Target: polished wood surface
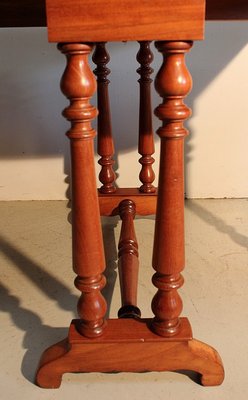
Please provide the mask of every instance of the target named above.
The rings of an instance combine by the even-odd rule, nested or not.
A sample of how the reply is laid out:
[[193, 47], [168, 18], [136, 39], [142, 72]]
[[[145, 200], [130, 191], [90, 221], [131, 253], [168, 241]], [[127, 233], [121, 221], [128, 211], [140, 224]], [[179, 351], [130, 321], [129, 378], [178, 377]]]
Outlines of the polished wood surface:
[[[189, 39], [193, 40], [202, 39], [204, 26], [202, 22], [205, 14], [205, 1], [199, 0], [188, 0], [186, 5], [180, 0], [155, 0], [151, 1], [131, 0], [107, 0], [97, 0], [95, 3], [90, 0], [46, 0], [48, 35], [50, 42], [66, 41], [77, 42], [83, 41], [88, 42], [110, 41], [151, 40], [157, 39], [162, 40], [185, 40]], [[180, 29], [177, 28], [180, 21]]]
[[[46, 26], [45, 0], [0, 0], [0, 27], [41, 27]], [[248, 4], [247, 0], [206, 0], [206, 20], [248, 20]]]
[[[184, 284], [181, 272], [184, 267], [184, 216], [183, 143], [187, 132], [182, 123], [190, 116], [190, 110], [184, 103], [184, 99], [191, 89], [191, 78], [183, 58], [192, 46], [192, 39], [203, 39], [205, 16], [205, 0], [156, 0], [152, 2], [137, 0], [104, 1], [78, 0], [47, 0], [47, 9], [49, 41], [60, 41], [58, 48], [66, 56], [67, 62], [61, 82], [61, 89], [70, 102], [62, 114], [71, 122], [71, 127], [67, 133], [71, 143], [72, 179], [72, 217], [73, 269], [76, 274], [75, 285], [82, 292], [78, 304], [79, 319], [72, 321], [68, 337], [45, 351], [41, 359], [35, 381], [42, 387], [59, 387], [63, 372], [87, 372], [189, 370], [194, 370], [202, 375], [202, 385], [218, 385], [223, 381], [224, 373], [222, 363], [216, 351], [209, 346], [193, 339], [189, 320], [180, 317], [182, 301], [177, 290]], [[148, 116], [140, 126], [140, 141], [139, 148], [142, 158], [142, 182], [147, 190], [121, 188], [114, 190], [114, 176], [112, 166], [113, 146], [108, 95], [108, 56], [104, 41], [127, 40], [142, 41], [138, 60], [140, 64], [141, 110]], [[111, 215], [116, 212], [120, 215], [122, 226], [119, 245], [120, 274], [122, 301], [122, 308], [119, 312], [119, 319], [105, 321], [106, 302], [101, 293], [106, 281], [104, 275], [105, 261], [99, 213]], [[134, 217], [139, 211], [143, 215], [156, 210], [156, 216], [153, 259], [154, 274], [152, 281], [158, 290], [152, 301], [153, 318], [142, 320], [137, 305], [138, 261], [138, 245], [134, 227]], [[153, 147], [150, 107], [150, 65], [152, 58], [148, 42], [155, 39], [158, 51], [162, 54], [162, 65], [156, 76], [155, 87], [163, 102], [154, 111], [163, 124], [157, 132], [161, 139], [161, 150], [158, 195], [151, 188], [153, 178], [151, 170]], [[102, 115], [98, 122], [100, 134], [98, 149], [101, 157], [100, 164], [102, 168], [100, 176], [102, 186], [97, 193], [94, 163], [93, 141], [95, 132], [91, 124], [97, 113], [97, 109], [91, 105], [91, 99], [97, 88], [96, 80], [87, 60], [95, 42], [98, 42], [93, 59], [97, 66], [95, 71], [98, 81], [98, 106]], [[148, 130], [150, 140], [144, 139]]]
[[112, 134], [111, 117], [108, 87], [109, 82], [108, 75], [111, 73], [107, 66], [110, 60], [109, 54], [107, 51], [105, 42], [101, 42], [96, 44], [94, 53], [92, 58], [97, 67], [94, 72], [97, 77], [97, 105], [98, 111], [97, 130], [98, 134], [97, 139], [97, 152], [101, 157], [98, 162], [101, 166], [101, 170], [99, 174], [99, 179], [102, 184], [101, 188], [99, 189], [101, 193], [112, 193], [116, 191], [115, 182], [115, 173], [113, 169], [114, 159], [113, 161], [114, 150], [114, 146]]
[[117, 371], [124, 372], [163, 371], [192, 370], [200, 375], [202, 385], [209, 386], [221, 385], [224, 375], [222, 363], [217, 352], [212, 347], [192, 338], [191, 328], [186, 318], [181, 318], [181, 332], [173, 339], [158, 337], [149, 330], [151, 320], [147, 319], [143, 320], [127, 319], [109, 320], [108, 329], [102, 337], [90, 340], [81, 336], [76, 329], [76, 321], [72, 321], [68, 338], [46, 350], [41, 360], [36, 378], [36, 383], [43, 388], [58, 388], [61, 383], [62, 375], [67, 372], [113, 372]]
[[135, 203], [127, 198], [119, 204], [119, 213], [122, 223], [120, 237], [118, 247], [118, 256], [119, 260], [118, 264], [122, 306], [118, 313], [119, 318], [125, 318], [140, 317], [141, 313], [137, 306], [137, 295], [138, 281], [139, 263], [138, 244], [134, 227], [134, 222], [136, 211]]
[[102, 334], [105, 325], [104, 318], [106, 311], [106, 302], [100, 291], [105, 286], [105, 278], [102, 274], [105, 268], [105, 261], [100, 221], [99, 207], [94, 166], [94, 155], [93, 140], [95, 136], [95, 132], [91, 125], [91, 120], [97, 116], [97, 109], [89, 103], [96, 89], [96, 82], [93, 74], [88, 64], [88, 56], [91, 52], [93, 46], [86, 44], [61, 44], [58, 49], [67, 56], [67, 65], [61, 80], [61, 89], [63, 93], [70, 101], [70, 105], [64, 110], [63, 114], [71, 123], [71, 128], [67, 133], [71, 143], [72, 185], [72, 231], [73, 253], [73, 268], [76, 274], [75, 285], [82, 293], [78, 303], [78, 313], [81, 319], [78, 328], [82, 334], [88, 337], [93, 337]]
[[184, 103], [184, 99], [191, 89], [192, 83], [191, 77], [185, 65], [184, 57], [191, 47], [193, 42], [156, 42], [156, 47], [163, 56], [163, 63], [156, 77], [155, 86], [158, 93], [162, 98], [162, 102], [155, 110], [156, 116], [162, 121], [162, 125], [157, 132], [161, 139], [161, 148], [158, 193], [158, 200], [156, 216], [153, 258], [153, 267], [156, 272], [153, 278], [153, 283], [158, 289], [151, 306], [155, 316], [153, 323], [153, 328], [156, 333], [163, 336], [168, 336], [176, 334], [180, 328], [179, 321], [179, 316], [182, 310], [182, 301], [177, 290], [183, 285], [183, 279], [180, 273], [185, 267], [184, 243], [184, 139], [188, 132], [182, 124], [190, 116], [191, 111]]
[[150, 48], [150, 41], [142, 41], [144, 42], [139, 42], [140, 48], [137, 54], [137, 60], [141, 66], [137, 69], [137, 73], [140, 74], [140, 79], [138, 80], [140, 87], [139, 121], [139, 136], [138, 151], [141, 156], [139, 161], [142, 166], [139, 176], [139, 178], [142, 183], [139, 190], [144, 193], [154, 193], [156, 190], [153, 184], [155, 178], [155, 174], [153, 170], [153, 164], [155, 160], [152, 156], [155, 150], [154, 143], [152, 121], [151, 91], [151, 85], [152, 81], [151, 76], [153, 70], [150, 65], [153, 60], [153, 54]]

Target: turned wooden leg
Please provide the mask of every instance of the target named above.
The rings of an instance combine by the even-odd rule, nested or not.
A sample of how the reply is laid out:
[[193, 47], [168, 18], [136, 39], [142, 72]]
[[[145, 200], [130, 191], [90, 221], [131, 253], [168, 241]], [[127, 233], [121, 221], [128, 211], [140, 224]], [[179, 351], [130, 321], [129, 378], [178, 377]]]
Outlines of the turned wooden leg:
[[118, 318], [138, 318], [141, 316], [141, 312], [137, 306], [137, 291], [138, 283], [139, 261], [138, 246], [134, 226], [134, 220], [136, 213], [135, 203], [133, 201], [126, 199], [121, 202], [119, 206], [119, 212], [122, 222], [120, 238], [118, 248], [119, 250], [118, 254], [119, 260], [119, 272], [121, 292], [122, 307], [120, 309], [118, 313]]
[[156, 189], [153, 185], [153, 183], [155, 176], [153, 169], [154, 158], [152, 156], [155, 150], [154, 145], [152, 122], [151, 93], [151, 86], [152, 80], [150, 76], [154, 70], [150, 66], [153, 60], [153, 54], [150, 48], [150, 41], [139, 41], [140, 48], [137, 54], [137, 60], [141, 66], [137, 69], [137, 73], [141, 75], [138, 81], [140, 85], [140, 94], [139, 117], [139, 141], [138, 150], [141, 157], [139, 161], [142, 166], [139, 176], [141, 183], [140, 191], [144, 193], [152, 193], [156, 191]]
[[97, 77], [97, 98], [98, 110], [99, 112], [97, 125], [98, 133], [97, 149], [98, 153], [101, 157], [98, 162], [101, 166], [101, 170], [99, 174], [99, 179], [102, 184], [101, 188], [99, 189], [101, 193], [112, 193], [116, 191], [115, 182], [116, 175], [113, 169], [114, 159], [113, 161], [114, 149], [114, 145], [112, 136], [111, 117], [108, 88], [109, 80], [107, 78], [111, 71], [106, 66], [110, 60], [110, 57], [106, 49], [105, 41], [97, 44], [93, 56], [93, 60], [97, 67], [94, 72]]
[[190, 75], [184, 61], [184, 56], [191, 48], [193, 42], [156, 42], [156, 47], [163, 55], [163, 63], [157, 75], [155, 82], [155, 88], [164, 101], [155, 109], [155, 113], [162, 122], [162, 126], [157, 132], [161, 139], [161, 151], [157, 208], [155, 230], [153, 261], [153, 267], [156, 272], [153, 277], [153, 283], [159, 289], [152, 301], [152, 307], [155, 317], [152, 324], [152, 329], [161, 336], [169, 336], [174, 335], [180, 330], [180, 321], [179, 316], [182, 310], [182, 301], [177, 290], [183, 285], [183, 278], [180, 274], [184, 267], [185, 260], [184, 252], [184, 141], [187, 131], [183, 125], [184, 120], [190, 116], [191, 111], [183, 102], [184, 97], [190, 92], [192, 83]]
[[103, 275], [105, 264], [98, 200], [95, 175], [93, 141], [95, 133], [91, 126], [91, 121], [97, 114], [97, 110], [89, 102], [96, 89], [95, 78], [88, 65], [88, 57], [93, 47], [88, 44], [59, 44], [59, 49], [67, 56], [67, 65], [61, 81], [61, 90], [70, 101], [70, 105], [64, 110], [63, 114], [71, 123], [71, 129], [66, 133], [71, 142], [72, 186], [72, 223], [73, 257], [73, 268], [78, 276], [75, 280], [75, 285], [82, 293], [78, 303], [78, 312], [81, 319], [78, 329], [84, 336], [93, 337], [101, 335], [105, 324], [104, 317], [106, 310], [106, 303], [100, 291], [105, 286], [105, 279]]

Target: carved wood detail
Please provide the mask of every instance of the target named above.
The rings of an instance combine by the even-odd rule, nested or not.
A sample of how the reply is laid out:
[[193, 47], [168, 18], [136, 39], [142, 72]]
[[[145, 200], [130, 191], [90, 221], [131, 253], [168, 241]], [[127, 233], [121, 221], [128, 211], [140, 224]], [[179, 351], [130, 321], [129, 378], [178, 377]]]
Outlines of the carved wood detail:
[[75, 280], [75, 285], [82, 293], [78, 303], [78, 312], [81, 319], [78, 325], [79, 332], [86, 337], [93, 337], [101, 335], [105, 326], [104, 317], [106, 310], [106, 303], [100, 291], [105, 286], [105, 278], [102, 274], [105, 268], [105, 263], [99, 211], [99, 207], [94, 166], [94, 156], [93, 141], [95, 132], [91, 125], [91, 120], [97, 116], [97, 109], [90, 104], [90, 100], [96, 89], [96, 84], [94, 76], [88, 64], [88, 57], [93, 47], [88, 44], [73, 44], [59, 44], [58, 49], [67, 56], [67, 65], [61, 80], [61, 89], [63, 93], [70, 101], [70, 105], [64, 110], [63, 114], [71, 123], [71, 127], [67, 133], [71, 143], [72, 183], [72, 225], [73, 247], [73, 269], [78, 276]]
[[153, 60], [153, 54], [150, 48], [150, 41], [140, 41], [140, 48], [137, 54], [137, 60], [141, 66], [137, 69], [137, 73], [141, 75], [138, 81], [140, 85], [140, 94], [139, 117], [139, 141], [138, 150], [140, 155], [143, 156], [138, 160], [142, 166], [139, 177], [142, 184], [139, 191], [146, 193], [152, 193], [156, 191], [155, 187], [152, 185], [155, 178], [155, 174], [152, 166], [155, 160], [152, 156], [155, 150], [154, 145], [152, 122], [151, 93], [151, 86], [152, 80], [150, 77], [154, 70], [150, 66]]
[[[51, 388], [59, 387], [63, 372], [86, 372], [192, 370], [202, 375], [202, 385], [218, 385], [223, 381], [224, 371], [220, 357], [214, 349], [192, 338], [192, 331], [187, 318], [180, 318], [182, 303], [178, 291], [183, 283], [181, 272], [184, 267], [184, 221], [183, 142], [187, 132], [183, 125], [184, 120], [190, 116], [190, 111], [183, 101], [191, 87], [191, 79], [184, 62], [184, 56], [192, 46], [191, 39], [203, 39], [205, 0], [189, 0], [182, 8], [181, 1], [161, 0], [157, 3], [126, 0], [120, 3], [112, 0], [106, 5], [103, 0], [97, 2], [77, 0], [46, 0], [49, 41], [68, 42], [58, 45], [67, 58], [67, 65], [61, 83], [61, 90], [70, 101], [63, 115], [71, 122], [71, 128], [67, 134], [71, 142], [72, 174], [72, 199], [73, 267], [76, 274], [75, 285], [82, 292], [78, 305], [79, 319], [72, 321], [67, 338], [52, 346], [43, 353], [36, 376], [36, 383], [42, 387]], [[108, 319], [108, 325], [105, 330], [106, 302], [100, 292], [106, 282], [103, 274], [105, 263], [100, 221], [99, 204], [103, 215], [121, 215], [122, 227], [119, 246], [122, 304], [126, 307], [137, 307], [138, 247], [134, 229], [134, 217], [136, 212], [145, 215], [156, 209], [156, 192], [148, 192], [153, 182], [151, 169], [152, 163], [147, 162], [146, 156], [151, 160], [153, 151], [150, 120], [150, 63], [152, 58], [148, 42], [139, 43], [141, 48], [137, 58], [140, 63], [140, 79], [142, 110], [145, 115], [142, 127], [140, 149], [143, 170], [141, 179], [147, 190], [142, 192], [138, 189], [113, 189], [114, 183], [111, 160], [113, 153], [108, 94], [108, 57], [104, 41], [124, 40], [148, 41], [155, 38], [163, 41], [156, 43], [156, 47], [163, 56], [163, 62], [155, 82], [156, 89], [163, 101], [154, 112], [163, 123], [158, 132], [161, 139], [161, 152], [158, 197], [155, 230], [153, 260], [154, 273], [153, 282], [158, 290], [152, 302], [152, 307], [155, 317], [151, 319], [131, 318]], [[101, 91], [99, 108], [104, 108], [100, 130], [99, 152], [103, 160], [101, 180], [104, 188], [97, 192], [94, 164], [93, 140], [95, 133], [91, 126], [91, 120], [97, 116], [97, 109], [90, 104], [90, 100], [96, 89], [96, 82], [88, 64], [88, 58], [94, 43], [99, 41], [94, 57], [97, 65], [96, 73]], [[145, 145], [144, 133], [149, 130], [149, 146]], [[130, 309], [125, 308], [120, 317], [130, 316]], [[107, 129], [107, 142], [105, 132], [102, 128]]]
[[133, 318], [140, 317], [141, 313], [137, 305], [137, 292], [138, 280], [139, 262], [138, 245], [133, 222], [136, 212], [135, 203], [128, 199], [121, 201], [119, 208], [119, 213], [122, 220], [122, 224], [120, 238], [118, 247], [119, 267], [119, 272], [121, 291], [122, 306], [118, 313], [119, 318]]
[[108, 88], [109, 81], [107, 77], [111, 73], [107, 65], [110, 60], [109, 52], [107, 52], [105, 42], [101, 42], [96, 44], [95, 50], [92, 58], [97, 67], [94, 72], [97, 77], [97, 97], [98, 111], [99, 111], [97, 123], [98, 128], [98, 138], [97, 149], [98, 153], [101, 157], [98, 162], [102, 167], [99, 175], [99, 179], [103, 186], [99, 189], [101, 193], [112, 193], [116, 191], [115, 182], [116, 176], [113, 167], [114, 162], [113, 158], [114, 152], [114, 145], [112, 136], [111, 117]]
[[157, 132], [161, 139], [161, 149], [158, 196], [155, 230], [153, 258], [153, 267], [156, 272], [153, 277], [153, 284], [159, 289], [152, 301], [152, 309], [155, 315], [151, 328], [158, 334], [164, 336], [175, 335], [180, 328], [180, 321], [179, 316], [182, 310], [182, 301], [177, 291], [183, 285], [183, 279], [180, 273], [183, 269], [185, 261], [184, 250], [184, 179], [183, 162], [184, 138], [188, 133], [182, 124], [190, 115], [192, 111], [182, 102], [191, 89], [192, 82], [183, 57], [192, 48], [192, 42], [163, 42], [156, 42], [156, 47], [163, 56], [163, 63], [156, 77], [155, 88], [164, 101], [155, 110], [156, 116], [162, 121], [162, 125]]

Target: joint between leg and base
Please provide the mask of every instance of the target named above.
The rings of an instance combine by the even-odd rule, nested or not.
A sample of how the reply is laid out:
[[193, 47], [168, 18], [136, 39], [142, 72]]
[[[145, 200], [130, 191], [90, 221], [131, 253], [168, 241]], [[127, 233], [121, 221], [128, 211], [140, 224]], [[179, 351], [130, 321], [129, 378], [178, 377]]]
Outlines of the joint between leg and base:
[[211, 347], [192, 338], [191, 326], [186, 318], [181, 318], [181, 332], [172, 338], [162, 338], [149, 330], [152, 319], [119, 319], [109, 320], [107, 328], [101, 337], [89, 339], [80, 335], [76, 328], [77, 320], [72, 321], [67, 339], [47, 349], [43, 355], [36, 377], [36, 381], [39, 386], [46, 388], [56, 388], [60, 386], [63, 373], [73, 372], [129, 372], [164, 371], [191, 370], [197, 372], [202, 376], [201, 380], [202, 384], [208, 386], [221, 384], [224, 378], [224, 372], [221, 360], [217, 352]]

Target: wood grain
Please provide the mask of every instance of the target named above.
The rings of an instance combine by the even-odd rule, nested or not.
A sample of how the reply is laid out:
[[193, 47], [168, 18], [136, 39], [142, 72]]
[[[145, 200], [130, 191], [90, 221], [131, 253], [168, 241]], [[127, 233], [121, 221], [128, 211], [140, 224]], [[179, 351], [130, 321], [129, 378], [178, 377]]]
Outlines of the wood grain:
[[193, 42], [160, 42], [154, 43], [163, 56], [163, 62], [155, 80], [155, 87], [158, 93], [162, 98], [162, 102], [155, 110], [155, 115], [162, 121], [162, 125], [157, 132], [161, 140], [161, 148], [158, 193], [153, 256], [153, 267], [156, 272], [153, 277], [153, 282], [158, 290], [152, 301], [152, 309], [155, 316], [153, 324], [153, 328], [157, 334], [167, 336], [174, 335], [180, 329], [179, 316], [182, 310], [182, 301], [177, 290], [183, 285], [183, 279], [180, 273], [184, 268], [185, 263], [184, 242], [184, 138], [188, 133], [182, 123], [191, 115], [191, 111], [184, 103], [184, 99], [190, 91], [192, 84], [191, 77], [185, 63], [184, 57], [191, 47]]
[[102, 274], [105, 268], [105, 260], [96, 185], [93, 142], [95, 132], [91, 125], [91, 121], [97, 116], [97, 109], [89, 103], [96, 89], [96, 81], [88, 63], [88, 57], [92, 49], [91, 44], [80, 44], [62, 44], [58, 46], [61, 52], [66, 55], [67, 63], [61, 82], [61, 89], [63, 93], [70, 101], [70, 105], [64, 110], [63, 114], [71, 123], [71, 127], [67, 133], [71, 144], [71, 152], [72, 200], [72, 225], [73, 269], [76, 274], [75, 285], [82, 293], [78, 303], [78, 314], [82, 318], [78, 328], [82, 334], [88, 337], [92, 337], [102, 334], [105, 325], [104, 316], [106, 312], [106, 302], [100, 291], [105, 285], [105, 278]]
[[[76, 41], [93, 42], [103, 41], [158, 40], [195, 40], [203, 38], [204, 25], [203, 21], [205, 13], [205, 0], [167, 0], [155, 0], [151, 2], [150, 0], [107, 0], [83, 0], [46, 0], [48, 33], [49, 41], [54, 42], [62, 41], [69, 42], [78, 42]], [[178, 23], [180, 23], [180, 29], [178, 29]]]
[[208, 386], [221, 384], [224, 378], [224, 372], [221, 359], [216, 351], [211, 347], [199, 341], [192, 339], [192, 332], [187, 318], [181, 318], [181, 324], [182, 328], [181, 333], [172, 339], [158, 337], [150, 331], [149, 326], [152, 320], [135, 320], [131, 319], [109, 320], [108, 327], [102, 337], [95, 339], [86, 339], [79, 335], [76, 329], [77, 321], [72, 321], [68, 338], [47, 349], [43, 355], [36, 376], [36, 383], [43, 388], [58, 388], [61, 383], [62, 375], [67, 372], [130, 372], [191, 370], [197, 372], [201, 375], [201, 384]]
[[118, 266], [120, 283], [121, 293], [121, 298], [122, 306], [118, 313], [118, 318], [131, 318], [140, 317], [141, 313], [137, 306], [137, 294], [138, 282], [139, 262], [138, 245], [134, 225], [134, 220], [136, 212], [135, 203], [128, 199], [124, 199], [119, 205], [119, 212], [122, 223], [120, 237], [118, 247]]
[[[0, 27], [42, 27], [46, 26], [46, 21], [45, 0], [0, 0]], [[247, 0], [206, 0], [206, 20], [248, 20], [248, 4]]]
[[[183, 101], [191, 87], [191, 78], [184, 61], [184, 56], [191, 48], [193, 39], [203, 39], [205, 0], [108, 0], [47, 0], [48, 29], [50, 41], [60, 42], [59, 49], [67, 56], [67, 65], [61, 83], [61, 90], [71, 102], [63, 114], [72, 124], [67, 134], [71, 141], [72, 169], [72, 188], [73, 268], [77, 275], [75, 284], [82, 294], [78, 304], [80, 319], [72, 322], [68, 338], [44, 351], [35, 381], [42, 387], [59, 387], [63, 373], [68, 372], [158, 371], [184, 369], [196, 371], [202, 375], [202, 385], [218, 385], [223, 381], [224, 373], [221, 361], [216, 351], [210, 347], [192, 339], [191, 328], [187, 319], [180, 317], [182, 302], [177, 290], [182, 286], [183, 279], [180, 273], [184, 267], [184, 203], [183, 180], [183, 141], [187, 132], [183, 125], [184, 120], [190, 115], [190, 111]], [[123, 319], [105, 321], [106, 303], [101, 294], [105, 281], [103, 274], [104, 268], [104, 255], [100, 224], [100, 212], [114, 215], [116, 203], [123, 222], [119, 250], [122, 261], [122, 298], [128, 307], [136, 302], [137, 278], [137, 243], [133, 227], [134, 209], [133, 203], [137, 204], [137, 213], [148, 214], [156, 208], [156, 194], [143, 194], [137, 189], [122, 189], [110, 194], [96, 193], [93, 148], [94, 130], [90, 124], [98, 111], [89, 103], [97, 86], [88, 62], [88, 56], [92, 49], [92, 42], [123, 40], [147, 41], [158, 39], [156, 46], [163, 56], [163, 63], [156, 77], [155, 87], [163, 102], [154, 111], [163, 124], [158, 131], [161, 140], [160, 172], [153, 258], [154, 275], [153, 282], [158, 290], [152, 302], [152, 308], [155, 318], [147, 320]], [[98, 68], [97, 76], [107, 80], [106, 52], [96, 59]], [[111, 145], [109, 152], [102, 151], [104, 156], [111, 157], [113, 149]], [[131, 256], [130, 266], [135, 270], [127, 270], [127, 256]], [[124, 206], [119, 207], [120, 201], [125, 199]], [[103, 182], [108, 183], [105, 172]], [[139, 59], [143, 65], [144, 58]]]

